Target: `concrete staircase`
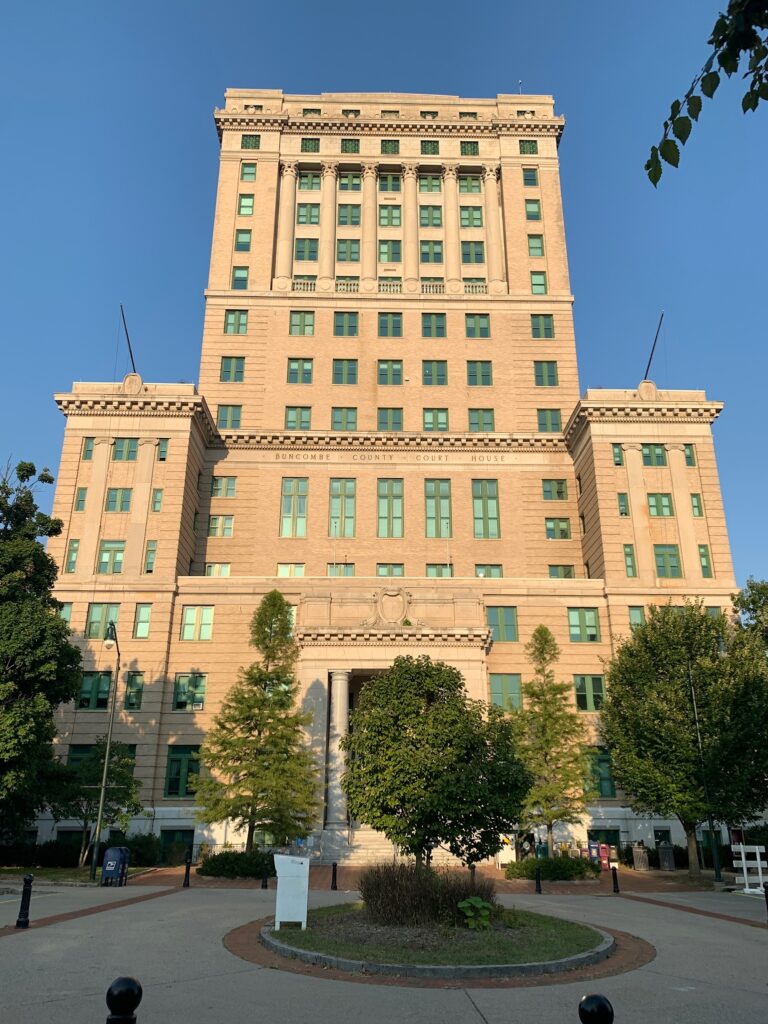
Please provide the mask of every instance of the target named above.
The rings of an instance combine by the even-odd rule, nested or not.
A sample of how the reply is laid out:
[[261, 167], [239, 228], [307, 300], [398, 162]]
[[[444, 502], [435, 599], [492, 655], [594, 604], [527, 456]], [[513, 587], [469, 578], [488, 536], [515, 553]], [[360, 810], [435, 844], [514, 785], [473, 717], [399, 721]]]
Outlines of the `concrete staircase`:
[[[343, 836], [349, 838], [350, 842], [336, 847], [334, 859], [346, 866], [359, 866], [380, 863], [391, 863], [409, 858], [401, 857], [394, 846], [383, 834], [367, 826], [357, 825]], [[439, 848], [433, 852], [432, 864], [459, 867], [461, 862]], [[327, 854], [322, 860], [327, 860]]]

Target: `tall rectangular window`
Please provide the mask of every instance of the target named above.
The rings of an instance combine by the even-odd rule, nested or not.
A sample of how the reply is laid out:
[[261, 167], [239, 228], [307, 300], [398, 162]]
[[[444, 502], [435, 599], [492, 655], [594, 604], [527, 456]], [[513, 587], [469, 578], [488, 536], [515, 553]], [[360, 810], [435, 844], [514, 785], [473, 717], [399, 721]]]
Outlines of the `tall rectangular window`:
[[377, 484], [377, 536], [381, 538], [403, 538], [404, 508], [404, 485], [402, 479], [378, 479]]
[[480, 228], [483, 226], [482, 207], [478, 206], [460, 206], [460, 226], [463, 228]]
[[490, 315], [483, 313], [478, 313], [474, 314], [465, 314], [465, 333], [467, 338], [486, 338], [490, 337]]
[[446, 335], [446, 313], [422, 313], [421, 317], [422, 321], [422, 337], [429, 338], [444, 338]]
[[378, 261], [384, 263], [397, 263], [401, 262], [401, 242], [398, 240], [380, 240], [378, 244]]
[[490, 703], [507, 711], [522, 708], [522, 683], [520, 674], [498, 673], [490, 673]]
[[712, 565], [708, 545], [698, 545], [698, 550], [702, 575], [703, 578], [712, 578], [713, 574]]
[[221, 358], [220, 373], [220, 382], [243, 382], [244, 378], [244, 365], [245, 361], [244, 357], [232, 356], [225, 356]]
[[623, 445], [615, 443], [612, 446], [612, 452], [613, 464], [616, 466], [624, 466], [624, 458]]
[[606, 749], [596, 748], [592, 757], [592, 776], [597, 793], [600, 798], [608, 799], [616, 797], [616, 788], [613, 776], [611, 755]]
[[315, 325], [315, 315], [314, 311], [291, 311], [289, 322], [289, 334], [293, 336], [313, 336]]
[[359, 226], [361, 222], [361, 208], [360, 204], [339, 204], [337, 210], [337, 222], [339, 226]]
[[492, 386], [493, 382], [492, 375], [492, 362], [485, 360], [480, 361], [476, 360], [471, 360], [467, 362], [467, 385], [473, 387], [485, 387]]
[[628, 578], [633, 578], [637, 576], [637, 570], [634, 547], [633, 543], [623, 545], [625, 565], [626, 574]]
[[545, 255], [544, 248], [544, 239], [542, 234], [530, 234], [528, 237], [528, 253], [529, 257], [542, 257]]
[[524, 187], [537, 187], [539, 183], [538, 169], [534, 167], [532, 168], [522, 168], [523, 178], [523, 183]]
[[422, 360], [422, 384], [425, 386], [442, 386], [447, 385], [447, 361], [443, 360]]
[[284, 424], [286, 430], [309, 430], [311, 426], [311, 407], [301, 406], [287, 406], [285, 409], [285, 415]]
[[625, 492], [617, 492], [618, 513], [620, 517], [630, 517], [630, 510], [628, 494]]
[[567, 500], [568, 494], [567, 481], [564, 479], [542, 479], [542, 494], [543, 500], [550, 501], [558, 501]]
[[594, 608], [568, 608], [569, 633], [571, 642], [600, 642], [600, 636], [598, 610]]
[[484, 249], [484, 243], [472, 241], [461, 241], [461, 260], [463, 264], [479, 264], [485, 262]]
[[597, 712], [602, 708], [604, 691], [603, 684], [603, 677], [598, 675], [574, 675], [574, 682], [577, 710], [584, 712]]
[[168, 747], [166, 775], [164, 797], [189, 798], [194, 797], [194, 779], [199, 773], [198, 746], [184, 746], [175, 744]]
[[82, 444], [81, 457], [82, 461], [92, 461], [93, 457], [94, 444], [95, 438], [91, 437], [85, 437]]
[[138, 448], [138, 438], [127, 438], [119, 437], [114, 439], [112, 447], [112, 457], [113, 461], [136, 461]]
[[198, 673], [176, 674], [174, 683], [173, 706], [173, 711], [200, 711], [204, 709], [205, 696], [207, 680], [206, 675]]
[[88, 605], [86, 622], [85, 635], [87, 639], [105, 639], [107, 628], [110, 622], [117, 624], [119, 615], [120, 604], [112, 604], [92, 603]]
[[545, 521], [545, 534], [548, 539], [571, 539], [571, 533], [570, 518], [547, 518]]
[[695, 467], [697, 463], [696, 458], [695, 445], [688, 443], [684, 445], [684, 450], [685, 464], [689, 467]]
[[558, 409], [537, 409], [537, 423], [538, 431], [543, 432], [558, 432], [562, 429], [561, 424], [561, 411]]
[[134, 671], [128, 673], [124, 701], [124, 709], [128, 711], [137, 711], [141, 709], [143, 693], [144, 679], [144, 673]]
[[101, 672], [87, 671], [82, 674], [81, 686], [78, 701], [78, 710], [104, 710], [108, 709], [112, 677], [111, 672]]
[[313, 359], [309, 358], [289, 358], [287, 365], [287, 382], [299, 384], [311, 384], [313, 379]]
[[256, 181], [257, 166], [255, 163], [247, 162], [243, 162], [240, 166], [240, 181]]
[[96, 570], [98, 574], [118, 574], [122, 572], [123, 562], [125, 550], [125, 541], [119, 540], [104, 540], [100, 542], [98, 556], [97, 566]]
[[546, 272], [542, 271], [530, 271], [531, 293], [535, 295], [545, 295], [548, 293], [547, 278]]
[[629, 621], [630, 629], [634, 629], [645, 624], [645, 610], [644, 606], [630, 606], [628, 609]]
[[662, 544], [660, 545], [654, 545], [654, 555], [657, 577], [662, 578], [682, 578], [682, 570], [678, 545], [668, 544]]
[[485, 432], [494, 431], [495, 427], [494, 422], [494, 409], [470, 408], [468, 411], [468, 428], [469, 432]]
[[140, 603], [135, 606], [133, 633], [133, 639], [148, 639], [150, 632], [150, 626], [152, 605], [149, 603]]
[[444, 408], [425, 408], [423, 411], [423, 430], [426, 432], [443, 432], [448, 430], [449, 422], [448, 409]]
[[254, 210], [254, 194], [240, 194], [238, 197], [238, 205], [237, 214], [241, 216], [249, 216], [253, 214]]
[[238, 252], [249, 252], [251, 249], [251, 239], [252, 233], [250, 229], [238, 229], [235, 233], [235, 240], [234, 249]]
[[420, 263], [443, 264], [443, 243], [439, 241], [420, 241]]
[[534, 374], [535, 386], [540, 387], [550, 387], [557, 386], [559, 382], [557, 362], [553, 361], [534, 361]]
[[334, 312], [334, 336], [358, 336], [358, 313], [354, 312]]
[[554, 319], [552, 314], [531, 314], [531, 330], [532, 338], [537, 339], [552, 339], [555, 337], [554, 324]]
[[337, 250], [336, 257], [338, 262], [359, 262], [360, 258], [360, 243], [359, 239], [339, 239], [337, 242]]
[[108, 488], [106, 493], [105, 504], [105, 512], [129, 512], [131, 507], [132, 492], [132, 488]]
[[379, 226], [390, 227], [401, 227], [401, 205], [388, 204], [386, 205], [379, 205], [378, 210], [378, 218]]
[[419, 222], [421, 227], [442, 227], [442, 207], [437, 205], [421, 205], [419, 208]]
[[145, 574], [152, 574], [154, 571], [157, 549], [157, 540], [146, 540], [143, 570]]
[[402, 313], [380, 313], [378, 315], [378, 337], [402, 337]]
[[516, 607], [504, 606], [489, 606], [486, 608], [488, 625], [491, 629], [493, 642], [518, 642], [517, 611]]
[[334, 359], [332, 366], [332, 383], [350, 385], [357, 384], [358, 378], [358, 361], [355, 359]]
[[214, 606], [182, 606], [182, 621], [180, 637], [181, 641], [210, 641], [212, 637], [212, 631], [214, 615]]
[[241, 422], [242, 406], [238, 405], [219, 405], [217, 409], [217, 424], [218, 428], [232, 430], [239, 429]]
[[401, 385], [403, 381], [401, 360], [378, 360], [378, 385]]
[[667, 455], [665, 446], [657, 444], [647, 444], [642, 446], [642, 457], [643, 465], [648, 466], [667, 466]]
[[335, 431], [346, 431], [357, 430], [357, 407], [332, 407], [331, 428]]
[[527, 221], [541, 221], [541, 202], [537, 199], [525, 199], [525, 216]]
[[377, 429], [381, 431], [398, 432], [403, 430], [403, 409], [396, 407], [380, 407], [377, 411]]
[[426, 479], [424, 483], [425, 489], [425, 537], [430, 538], [450, 538], [452, 534], [451, 489], [451, 481], [447, 479]]
[[647, 496], [648, 499], [649, 513], [651, 517], [670, 517], [674, 516], [674, 511], [671, 493], [649, 493]]
[[224, 334], [238, 334], [243, 335], [247, 333], [248, 314], [247, 310], [225, 310]]
[[482, 539], [498, 539], [500, 535], [500, 522], [498, 488], [497, 480], [472, 480], [473, 523], [474, 527], [474, 537]]
[[697, 518], [704, 517], [702, 498], [700, 493], [691, 493], [691, 499], [692, 515]]
[[320, 203], [297, 203], [297, 208], [296, 223], [299, 225], [318, 225], [320, 222]]
[[234, 290], [247, 290], [248, 286], [248, 267], [237, 266], [232, 268], [231, 288]]
[[308, 478], [282, 478], [281, 499], [280, 537], [306, 538], [308, 491]]

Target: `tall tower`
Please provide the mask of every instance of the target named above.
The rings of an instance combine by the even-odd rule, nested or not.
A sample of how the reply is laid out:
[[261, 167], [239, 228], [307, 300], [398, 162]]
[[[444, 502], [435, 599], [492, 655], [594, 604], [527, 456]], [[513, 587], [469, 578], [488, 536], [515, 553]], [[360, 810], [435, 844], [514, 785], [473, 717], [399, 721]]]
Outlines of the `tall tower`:
[[[221, 155], [199, 386], [147, 384], [132, 374], [121, 384], [79, 384], [56, 400], [68, 418], [55, 510], [67, 527], [51, 548], [62, 569], [57, 592], [85, 653], [81, 700], [60, 712], [62, 756], [77, 757], [103, 732], [113, 678], [101, 641], [106, 621], [117, 620], [125, 661], [118, 684], [118, 738], [136, 745], [137, 775], [163, 841], [233, 838], [225, 830], [196, 827], [188, 776], [198, 768], [194, 754], [239, 668], [253, 660], [247, 625], [262, 595], [277, 586], [295, 607], [302, 701], [314, 713], [311, 738], [324, 772], [327, 799], [315, 842], [325, 856], [364, 859], [382, 851], [382, 839], [349, 821], [339, 785], [339, 743], [361, 685], [400, 653], [429, 654], [461, 669], [472, 697], [516, 705], [527, 666], [523, 647], [539, 622], [551, 627], [561, 646], [560, 675], [573, 679], [575, 707], [594, 722], [603, 694], [602, 663], [648, 604], [700, 597], [713, 609], [726, 606], [734, 584], [709, 425], [722, 408], [699, 392], [660, 392], [651, 381], [634, 390], [579, 392], [557, 150], [564, 124], [549, 96], [500, 95], [493, 100], [389, 93], [288, 96], [276, 90], [229, 90], [216, 118]], [[596, 751], [603, 799], [586, 825], [618, 839], [649, 838], [615, 793], [606, 756]]]

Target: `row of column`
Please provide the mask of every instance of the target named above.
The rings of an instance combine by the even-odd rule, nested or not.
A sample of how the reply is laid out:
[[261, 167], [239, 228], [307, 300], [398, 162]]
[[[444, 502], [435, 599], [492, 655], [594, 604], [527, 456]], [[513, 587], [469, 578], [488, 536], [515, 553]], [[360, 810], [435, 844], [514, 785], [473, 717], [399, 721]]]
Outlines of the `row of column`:
[[[459, 210], [458, 176], [456, 167], [444, 167], [442, 173], [443, 185], [444, 265], [425, 264], [431, 275], [445, 276], [446, 291], [461, 292], [462, 267]], [[298, 165], [294, 163], [281, 164], [281, 176], [275, 268], [276, 288], [289, 288], [293, 271]], [[335, 163], [322, 166], [317, 291], [333, 291], [336, 266], [337, 184], [338, 167]], [[417, 292], [420, 274], [418, 168], [414, 165], [402, 165], [402, 258], [404, 291]], [[377, 245], [378, 165], [366, 164], [361, 167], [361, 291], [372, 291], [376, 287], [378, 258]], [[484, 167], [482, 175], [484, 182], [485, 266], [489, 285], [504, 282], [504, 262], [497, 179], [498, 167]], [[344, 194], [345, 201], [353, 200], [358, 193]]]

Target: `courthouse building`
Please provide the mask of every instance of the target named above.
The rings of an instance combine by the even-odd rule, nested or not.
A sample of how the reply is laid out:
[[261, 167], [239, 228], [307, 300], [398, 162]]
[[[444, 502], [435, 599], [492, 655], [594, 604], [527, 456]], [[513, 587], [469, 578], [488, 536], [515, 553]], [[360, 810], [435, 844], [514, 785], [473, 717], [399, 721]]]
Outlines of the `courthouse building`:
[[[295, 607], [302, 705], [314, 713], [310, 737], [323, 771], [326, 802], [314, 844], [327, 857], [363, 860], [389, 849], [381, 837], [349, 820], [340, 786], [339, 742], [362, 685], [400, 654], [428, 655], [459, 668], [472, 698], [517, 705], [528, 666], [523, 648], [539, 622], [550, 626], [561, 648], [558, 676], [572, 680], [574, 708], [593, 724], [604, 694], [604, 662], [650, 604], [701, 598], [708, 608], [728, 608], [735, 587], [710, 427], [723, 406], [699, 391], [661, 391], [649, 380], [626, 390], [579, 390], [558, 158], [563, 122], [549, 96], [500, 95], [493, 99], [386, 93], [289, 96], [278, 90], [232, 90], [214, 117], [222, 147], [198, 385], [145, 382], [135, 373], [118, 383], [78, 383], [55, 398], [67, 421], [54, 510], [66, 525], [49, 546], [61, 569], [56, 591], [85, 660], [80, 699], [59, 711], [61, 757], [80, 758], [106, 729], [115, 665], [103, 642], [107, 622], [116, 622], [122, 658], [114, 738], [134, 746], [147, 816], [134, 823], [171, 841], [242, 841], [230, 828], [196, 825], [189, 777], [197, 770], [196, 752], [239, 668], [254, 660], [248, 625], [261, 597], [276, 586]], [[616, 841], [661, 838], [671, 823], [636, 819], [615, 793], [608, 755], [595, 748], [601, 792], [581, 830]]]

